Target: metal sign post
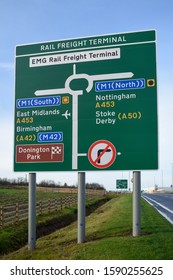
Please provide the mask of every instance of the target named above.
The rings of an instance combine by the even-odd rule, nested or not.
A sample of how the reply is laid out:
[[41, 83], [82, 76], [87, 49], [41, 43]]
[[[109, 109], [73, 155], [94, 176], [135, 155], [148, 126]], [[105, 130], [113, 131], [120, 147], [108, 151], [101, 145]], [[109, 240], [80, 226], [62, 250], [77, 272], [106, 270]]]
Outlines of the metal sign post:
[[141, 231], [140, 213], [140, 207], [141, 189], [141, 172], [139, 171], [133, 171], [133, 236], [139, 236]]
[[85, 240], [85, 172], [78, 172], [78, 243], [83, 243]]
[[34, 250], [36, 246], [36, 173], [29, 173], [29, 208], [28, 229], [28, 249], [30, 250]]

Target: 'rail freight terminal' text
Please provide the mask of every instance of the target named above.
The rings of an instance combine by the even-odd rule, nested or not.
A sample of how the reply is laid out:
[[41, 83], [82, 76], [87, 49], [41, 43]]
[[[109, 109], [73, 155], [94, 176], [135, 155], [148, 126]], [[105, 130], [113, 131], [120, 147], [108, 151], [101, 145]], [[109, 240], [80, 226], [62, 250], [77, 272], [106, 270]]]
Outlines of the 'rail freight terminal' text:
[[69, 40], [61, 42], [59, 42], [56, 44], [52, 43], [43, 45], [42, 43], [40, 51], [51, 51], [55, 50], [68, 49], [82, 47], [102, 45], [102, 44], [105, 45], [113, 44], [126, 42], [126, 39], [124, 35], [122, 36], [114, 36], [99, 38], [90, 39], [78, 40]]

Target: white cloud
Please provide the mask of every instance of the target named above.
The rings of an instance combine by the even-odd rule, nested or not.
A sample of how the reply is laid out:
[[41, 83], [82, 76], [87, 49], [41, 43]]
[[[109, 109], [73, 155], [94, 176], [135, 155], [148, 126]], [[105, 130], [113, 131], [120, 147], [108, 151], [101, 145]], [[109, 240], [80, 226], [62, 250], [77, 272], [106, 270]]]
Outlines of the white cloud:
[[0, 68], [4, 70], [11, 71], [15, 70], [14, 69], [14, 63], [6, 62], [5, 63], [1, 62], [0, 64]]

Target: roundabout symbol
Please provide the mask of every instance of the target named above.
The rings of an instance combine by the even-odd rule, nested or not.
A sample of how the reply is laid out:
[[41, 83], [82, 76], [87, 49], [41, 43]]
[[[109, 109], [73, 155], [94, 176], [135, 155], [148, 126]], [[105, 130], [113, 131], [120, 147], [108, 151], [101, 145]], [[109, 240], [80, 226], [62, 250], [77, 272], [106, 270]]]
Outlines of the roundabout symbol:
[[[85, 156], [86, 154], [79, 153], [78, 150], [78, 97], [79, 95], [83, 95], [84, 91], [83, 89], [81, 90], [73, 90], [70, 85], [73, 80], [80, 79], [85, 79], [88, 81], [88, 85], [86, 89], [85, 89], [88, 94], [93, 88], [95, 80], [96, 81], [108, 80], [113, 79], [118, 79], [129, 78], [133, 77], [134, 73], [130, 72], [114, 73], [94, 75], [90, 75], [85, 73], [77, 74], [76, 71], [76, 64], [73, 64], [73, 74], [71, 75], [66, 79], [64, 88], [50, 89], [40, 90], [36, 90], [34, 94], [37, 96], [68, 94], [72, 95], [72, 170], [74, 170], [78, 169], [78, 157], [81, 156]], [[91, 163], [95, 166], [99, 168], [105, 168], [111, 165], [112, 163], [107, 165], [106, 163], [105, 166], [98, 162], [98, 166], [92, 163], [92, 159], [91, 158]], [[62, 114], [67, 120], [69, 115], [68, 110], [63, 114]], [[116, 155], [115, 148], [113, 148], [114, 152], [111, 150], [111, 155], [112, 153]], [[102, 152], [101, 154], [100, 158], [101, 156], [102, 158]], [[103, 143], [104, 145], [104, 141], [103, 139]], [[110, 144], [113, 146], [111, 143]]]
[[93, 166], [101, 169], [106, 168], [112, 165], [116, 158], [116, 149], [112, 143], [106, 140], [98, 140], [91, 145], [88, 151], [88, 158], [90, 162]]

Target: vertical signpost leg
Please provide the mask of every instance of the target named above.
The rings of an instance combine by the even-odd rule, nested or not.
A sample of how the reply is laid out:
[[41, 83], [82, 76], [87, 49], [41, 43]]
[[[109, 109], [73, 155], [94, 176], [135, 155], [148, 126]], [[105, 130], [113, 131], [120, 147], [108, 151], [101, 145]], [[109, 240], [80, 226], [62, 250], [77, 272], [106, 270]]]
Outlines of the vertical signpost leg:
[[141, 189], [141, 172], [139, 171], [133, 171], [133, 236], [139, 236], [140, 234], [141, 229], [140, 218], [140, 207]]
[[78, 243], [83, 243], [85, 240], [85, 172], [78, 172]]
[[28, 249], [30, 250], [34, 250], [36, 246], [36, 173], [29, 173], [29, 209], [28, 226]]

